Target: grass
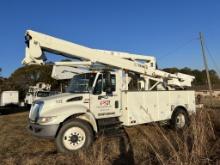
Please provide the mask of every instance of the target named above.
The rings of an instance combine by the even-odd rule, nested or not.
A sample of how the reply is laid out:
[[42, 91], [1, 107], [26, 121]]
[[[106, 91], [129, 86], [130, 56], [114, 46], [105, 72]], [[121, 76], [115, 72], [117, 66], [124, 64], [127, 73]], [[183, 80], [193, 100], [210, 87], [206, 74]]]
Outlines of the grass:
[[203, 97], [201, 100], [201, 103], [205, 105], [205, 107], [210, 108], [210, 107], [220, 109], [220, 97], [213, 97], [212, 100], [209, 96], [205, 96], [207, 97]]
[[85, 151], [81, 151], [76, 153], [65, 154], [57, 153], [53, 142], [54, 141], [36, 138], [29, 134], [26, 128], [28, 116], [28, 112], [24, 112], [11, 114], [0, 116], [0, 164], [26, 164], [30, 165], [37, 164], [46, 164], [50, 165], [61, 164], [89, 164], [93, 165], [96, 164], [100, 165], [107, 164], [188, 164], [220, 164], [220, 114], [220, 110], [209, 110], [207, 109], [199, 111], [196, 115], [191, 118], [191, 125], [186, 129], [178, 132], [171, 129], [154, 124], [141, 125], [133, 127], [126, 128], [128, 138], [109, 138], [101, 137], [96, 140], [93, 146]]

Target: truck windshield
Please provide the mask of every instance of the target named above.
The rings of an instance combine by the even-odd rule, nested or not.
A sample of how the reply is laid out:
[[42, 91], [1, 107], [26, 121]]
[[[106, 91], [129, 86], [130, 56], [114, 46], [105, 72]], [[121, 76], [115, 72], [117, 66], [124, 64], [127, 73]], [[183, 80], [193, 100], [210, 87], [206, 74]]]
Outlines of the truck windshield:
[[83, 74], [75, 75], [71, 80], [69, 85], [67, 89], [67, 92], [74, 93], [85, 93], [89, 92], [92, 88], [93, 83], [95, 79], [96, 73], [87, 73]]

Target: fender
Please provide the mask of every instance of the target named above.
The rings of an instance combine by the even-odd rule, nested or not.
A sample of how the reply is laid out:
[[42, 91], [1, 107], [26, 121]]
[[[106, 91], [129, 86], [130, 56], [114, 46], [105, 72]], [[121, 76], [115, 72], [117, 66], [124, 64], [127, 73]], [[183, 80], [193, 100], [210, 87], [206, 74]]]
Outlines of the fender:
[[62, 109], [65, 109], [65, 111], [63, 111], [59, 108], [55, 109], [52, 110], [55, 111], [56, 111], [56, 115], [58, 116], [57, 121], [56, 123], [59, 124], [63, 123], [71, 118], [79, 118], [88, 122], [92, 127], [95, 132], [99, 131], [98, 130], [96, 121], [94, 115], [90, 112], [89, 111], [87, 107], [80, 105], [74, 105], [70, 106], [66, 106]]
[[97, 134], [98, 130], [97, 124], [95, 118], [93, 114], [89, 112], [82, 112], [80, 113], [76, 113], [69, 116], [61, 122], [61, 124], [67, 121], [72, 119], [77, 118], [81, 119], [87, 122], [92, 126], [93, 129]]
[[97, 134], [98, 130], [97, 125], [95, 118], [93, 114], [87, 112], [87, 113], [82, 114], [76, 117], [77, 118], [79, 118], [88, 122], [89, 122], [90, 126], [91, 125], [93, 129]]

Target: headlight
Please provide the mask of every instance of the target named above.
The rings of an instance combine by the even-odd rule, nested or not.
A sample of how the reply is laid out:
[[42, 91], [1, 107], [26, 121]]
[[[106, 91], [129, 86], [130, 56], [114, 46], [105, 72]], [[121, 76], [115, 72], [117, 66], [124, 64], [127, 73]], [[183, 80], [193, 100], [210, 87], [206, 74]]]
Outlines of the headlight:
[[38, 119], [38, 123], [41, 124], [50, 122], [56, 118], [57, 117], [54, 116], [50, 117], [41, 117]]

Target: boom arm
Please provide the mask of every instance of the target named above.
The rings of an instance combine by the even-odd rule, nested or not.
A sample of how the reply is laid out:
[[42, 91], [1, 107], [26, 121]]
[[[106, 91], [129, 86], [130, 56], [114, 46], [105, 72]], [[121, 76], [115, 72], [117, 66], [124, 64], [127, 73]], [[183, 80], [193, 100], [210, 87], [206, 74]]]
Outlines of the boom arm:
[[[135, 55], [134, 55], [127, 53], [108, 51], [98, 50], [86, 47], [79, 45], [66, 41], [52, 37], [47, 35], [32, 31], [28, 30], [26, 34], [26, 41], [27, 45], [26, 50], [26, 56], [22, 63], [27, 65], [32, 64], [44, 64], [44, 61], [46, 61], [46, 56], [45, 58], [44, 51], [45, 51], [53, 53], [71, 58], [77, 58], [90, 61], [94, 63], [96, 62], [112, 66], [113, 67], [129, 70], [140, 73], [144, 74], [146, 72], [142, 69], [146, 67], [147, 66], [128, 60], [124, 60], [131, 58], [131, 59], [135, 59]], [[156, 63], [153, 57], [142, 56], [140, 55], [136, 55], [139, 60], [152, 61], [152, 65]], [[119, 56], [123, 58], [118, 58]]]
[[[50, 36], [29, 30], [26, 33], [26, 54], [24, 59], [22, 63], [27, 65], [32, 64], [42, 64], [46, 61], [46, 57], [43, 52], [49, 52], [64, 56], [71, 58], [78, 58], [84, 61], [89, 61], [92, 63], [98, 63], [110, 66], [117, 69], [121, 69], [137, 73], [138, 74], [149, 76], [155, 78], [169, 79], [171, 84], [184, 87], [185, 86], [191, 86], [191, 83], [194, 78], [195, 77], [179, 73], [175, 74], [172, 74], [156, 69], [156, 61], [154, 57], [145, 56], [126, 53], [122, 52], [118, 52], [99, 50], [94, 49], [82, 46]], [[143, 61], [144, 63], [139, 62], [139, 60]]]

